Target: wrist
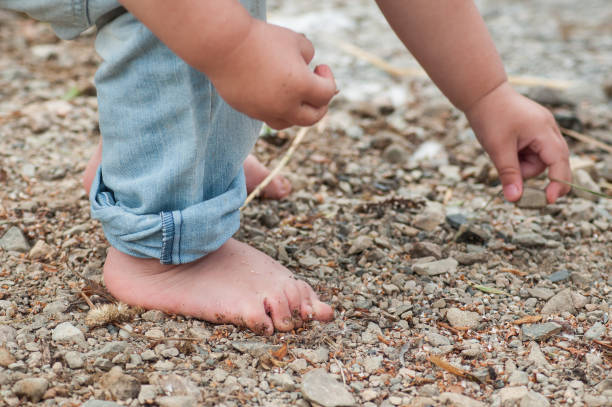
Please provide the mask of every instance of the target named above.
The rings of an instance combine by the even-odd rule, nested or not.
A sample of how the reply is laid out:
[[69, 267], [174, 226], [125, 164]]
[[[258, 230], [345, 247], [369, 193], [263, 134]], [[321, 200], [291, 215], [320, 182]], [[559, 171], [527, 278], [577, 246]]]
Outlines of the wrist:
[[507, 80], [505, 80], [499, 84], [488, 92], [479, 97], [476, 101], [463, 111], [471, 125], [477, 133], [480, 123], [490, 118], [492, 110], [501, 108], [507, 99], [516, 93]]

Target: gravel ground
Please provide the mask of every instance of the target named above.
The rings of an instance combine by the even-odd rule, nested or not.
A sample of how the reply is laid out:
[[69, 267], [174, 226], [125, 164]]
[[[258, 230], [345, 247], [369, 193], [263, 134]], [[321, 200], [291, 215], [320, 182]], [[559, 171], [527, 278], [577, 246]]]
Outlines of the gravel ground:
[[[285, 170], [296, 191], [283, 202], [255, 201], [243, 212], [243, 226], [238, 236], [292, 268], [336, 308], [336, 321], [326, 324], [315, 323], [291, 333], [262, 337], [241, 329], [150, 311], [120, 309], [117, 323], [90, 327], [84, 294], [99, 307], [111, 301], [101, 284], [101, 269], [107, 245], [98, 223], [90, 220], [87, 198], [80, 185], [80, 175], [98, 139], [95, 91], [90, 81], [98, 61], [92, 49], [92, 32], [73, 42], [58, 42], [49, 27], [0, 11], [0, 402], [0, 406], [32, 405], [143, 406], [246, 405], [485, 406], [612, 405], [612, 326], [609, 321], [612, 298], [612, 200], [577, 191], [550, 206], [542, 205], [544, 179], [533, 180], [520, 206], [503, 202], [494, 170], [461, 115], [447, 103], [425, 78], [397, 78], [343, 51], [340, 44], [347, 41], [400, 67], [415, 67], [370, 1], [286, 2], [270, 1], [270, 19], [307, 33], [318, 48], [317, 61], [332, 65], [342, 91], [324, 123], [312, 130]], [[551, 108], [562, 125], [612, 144], [612, 106], [608, 98], [612, 92], [612, 11], [607, 0], [592, 0], [580, 5], [565, 0], [527, 1], [478, 1], [511, 74], [570, 80], [573, 85], [567, 92], [528, 88], [520, 89]], [[612, 191], [612, 162], [610, 154], [595, 146], [569, 139], [576, 183], [609, 195]], [[264, 133], [255, 153], [272, 166], [284, 153], [294, 132]]]

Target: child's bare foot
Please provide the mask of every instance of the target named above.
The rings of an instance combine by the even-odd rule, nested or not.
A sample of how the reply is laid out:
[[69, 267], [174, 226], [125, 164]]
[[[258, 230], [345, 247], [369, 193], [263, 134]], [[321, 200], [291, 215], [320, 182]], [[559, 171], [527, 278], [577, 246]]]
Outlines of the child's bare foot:
[[301, 326], [302, 321], [314, 320], [327, 321], [333, 319], [333, 311], [330, 306], [320, 301], [311, 287], [303, 281], [296, 279], [290, 271], [263, 253], [243, 243], [231, 239], [218, 250], [192, 263], [172, 266], [160, 264], [156, 259], [138, 259], [122, 253], [113, 248], [109, 250], [104, 269], [104, 277], [107, 289], [118, 299], [132, 305], [195, 317], [215, 323], [230, 323], [241, 326], [245, 326], [258, 333], [270, 335], [276, 330], [285, 331]]
[[[249, 193], [253, 190], [267, 177], [270, 172], [265, 166], [258, 161], [256, 157], [251, 154], [245, 160], [243, 166], [245, 173], [247, 192]], [[269, 199], [281, 199], [289, 195], [291, 191], [291, 184], [285, 177], [278, 175], [263, 189], [262, 196]], [[100, 142], [88, 163], [83, 175], [83, 185], [88, 194], [92, 184], [94, 176], [101, 161], [102, 155], [102, 143]]]

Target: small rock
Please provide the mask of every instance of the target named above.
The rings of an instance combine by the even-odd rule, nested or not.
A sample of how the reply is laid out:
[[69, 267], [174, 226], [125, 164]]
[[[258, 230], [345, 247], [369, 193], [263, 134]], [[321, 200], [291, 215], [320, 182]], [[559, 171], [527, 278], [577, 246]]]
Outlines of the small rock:
[[548, 323], [536, 324], [528, 324], [522, 326], [522, 340], [529, 340], [542, 341], [554, 335], [558, 334], [562, 330], [562, 326], [556, 323], [552, 322], [546, 322]]
[[154, 385], [141, 385], [141, 387], [138, 396], [138, 402], [141, 404], [153, 404], [155, 399], [158, 394], [158, 386]]
[[374, 245], [373, 239], [369, 237], [364, 235], [360, 235], [352, 242], [351, 246], [348, 251], [348, 254], [351, 255], [360, 253]]
[[[597, 183], [595, 183], [588, 172], [585, 170], [580, 169], [573, 172], [573, 182], [577, 185], [594, 192], [601, 193], [601, 189]], [[579, 197], [587, 200], [596, 201], [599, 199], [598, 196], [577, 188], [572, 189], [572, 193]]]
[[537, 209], [546, 207], [547, 203], [546, 193], [543, 191], [535, 188], [525, 187], [522, 195], [520, 199], [516, 204], [519, 208], [533, 209]]
[[513, 236], [513, 243], [523, 246], [528, 247], [537, 247], [546, 245], [546, 241], [543, 237], [536, 233], [521, 233]]
[[41, 400], [46, 391], [48, 387], [48, 381], [43, 378], [26, 378], [20, 380], [15, 383], [12, 389], [15, 394], [19, 397], [25, 397], [33, 402], [37, 402]]
[[445, 216], [445, 209], [441, 204], [437, 203], [430, 202], [426, 207], [424, 211], [415, 217], [413, 224], [413, 226], [419, 229], [426, 231], [433, 231], [437, 227], [444, 222]]
[[309, 401], [316, 403], [324, 407], [351, 406], [356, 404], [355, 400], [352, 395], [343, 384], [339, 382], [332, 376], [323, 369], [313, 369], [304, 375], [301, 387], [301, 391], [304, 398]]
[[55, 250], [48, 244], [42, 240], [38, 240], [29, 252], [28, 256], [30, 259], [37, 260], [43, 259], [53, 254]]
[[111, 394], [116, 398], [121, 400], [131, 398], [135, 398], [138, 396], [140, 389], [140, 382], [135, 378], [129, 375], [123, 373], [121, 367], [115, 366], [107, 373], [102, 376], [99, 384], [104, 388], [110, 391]]
[[532, 288], [526, 289], [531, 297], [537, 298], [543, 300], [547, 300], [553, 297], [554, 295], [554, 291], [550, 290], [551, 289], [540, 287], [536, 287]]
[[123, 407], [122, 405], [109, 401], [97, 400], [91, 399], [80, 406], [83, 407]]
[[549, 370], [553, 369], [550, 364], [546, 358], [541, 350], [540, 346], [537, 343], [533, 342], [530, 345], [530, 349], [528, 357], [528, 360], [533, 361], [536, 366]]
[[527, 394], [522, 398], [520, 403], [520, 407], [548, 407], [550, 404], [547, 398], [540, 394], [530, 389]]
[[486, 251], [482, 251], [480, 252], [464, 253], [454, 252], [453, 257], [457, 260], [459, 264], [464, 265], [473, 265], [471, 264], [486, 262], [490, 257], [490, 253]]
[[517, 369], [515, 369], [511, 374], [508, 380], [508, 384], [511, 386], [516, 386], [527, 385], [529, 381], [529, 377], [527, 373], [521, 370]]
[[293, 351], [296, 356], [303, 358], [315, 364], [320, 363], [326, 363], [329, 359], [329, 348], [321, 346], [314, 350], [308, 349], [297, 348]]
[[46, 305], [43, 310], [43, 314], [48, 315], [59, 315], [63, 313], [68, 309], [69, 305], [68, 301], [64, 300], [57, 300]]
[[197, 406], [197, 401], [194, 397], [188, 396], [164, 396], [156, 399], [157, 404], [161, 407], [193, 407]]
[[584, 338], [588, 340], [601, 340], [605, 334], [606, 332], [606, 326], [600, 322], [596, 322], [592, 327], [588, 329], [586, 333], [584, 334]]
[[574, 304], [575, 309], [581, 309], [585, 307], [585, 306], [589, 301], [587, 297], [577, 292], [571, 291], [571, 295], [573, 306]]
[[560, 314], [563, 312], [575, 313], [576, 310], [574, 306], [572, 297], [570, 289], [567, 289], [560, 292], [548, 300], [548, 301], [542, 309], [542, 314]]
[[459, 227], [458, 231], [454, 238], [457, 243], [461, 243], [476, 244], [481, 245], [486, 243], [491, 239], [490, 234], [483, 229], [473, 224], [468, 223]]
[[365, 358], [363, 365], [366, 372], [366, 373], [371, 374], [375, 373], [377, 370], [381, 368], [383, 360], [383, 356], [370, 356]]
[[63, 322], [56, 326], [56, 327], [52, 332], [52, 340], [59, 343], [74, 343], [81, 344], [85, 343], [85, 338], [83, 333], [77, 328], [69, 322]]
[[437, 347], [446, 345], [450, 345], [450, 340], [446, 337], [440, 334], [433, 332], [427, 332], [426, 334], [426, 338], [427, 342], [431, 344], [432, 346]]
[[154, 328], [150, 329], [144, 333], [145, 337], [153, 339], [162, 339], [164, 336], [164, 334], [162, 330], [158, 328]]
[[259, 358], [263, 356], [268, 354], [272, 351], [276, 350], [280, 347], [263, 342], [255, 341], [235, 341], [231, 343], [232, 347], [242, 353], [248, 354], [255, 358]]
[[447, 259], [424, 263], [416, 264], [412, 266], [412, 270], [416, 273], [420, 275], [427, 276], [433, 276], [446, 273], [455, 273], [458, 265], [458, 262], [453, 258], [447, 258]]
[[83, 367], [84, 365], [84, 361], [80, 352], [72, 351], [68, 351], [64, 356], [64, 358], [68, 366], [72, 369], [78, 369]]
[[30, 246], [26, 240], [21, 230], [17, 227], [13, 226], [0, 238], [0, 247], [8, 251], [27, 252], [30, 250]]
[[16, 360], [6, 347], [2, 346], [0, 346], [0, 366], [5, 368], [12, 364], [16, 362]]
[[570, 276], [570, 274], [568, 270], [563, 269], [554, 273], [549, 276], [548, 277], [549, 280], [554, 283], [568, 279]]
[[399, 164], [403, 163], [406, 159], [408, 155], [407, 151], [401, 144], [393, 143], [386, 147], [382, 155], [385, 161], [394, 164]]
[[513, 406], [517, 404], [520, 400], [528, 394], [528, 390], [526, 386], [515, 386], [513, 387], [506, 387], [500, 390], [499, 394], [501, 401], [501, 407]]
[[147, 321], [154, 322], [159, 322], [164, 320], [166, 316], [167, 315], [163, 312], [158, 310], [151, 310], [144, 312], [141, 316], [141, 318]]
[[463, 311], [457, 308], [449, 308], [446, 314], [446, 318], [453, 327], [460, 327], [475, 328], [479, 324], [480, 320], [480, 315], [477, 313], [469, 311]]
[[429, 242], [418, 242], [413, 245], [411, 251], [410, 249], [410, 254], [413, 258], [426, 257], [430, 256], [439, 259], [442, 257], [442, 250], [440, 246], [436, 244]]
[[268, 377], [268, 381], [278, 390], [283, 391], [293, 391], [295, 388], [295, 382], [289, 374], [285, 373], [280, 373], [278, 374], [273, 374]]
[[477, 400], [471, 398], [457, 393], [449, 392], [445, 392], [439, 395], [440, 401], [445, 405], [457, 407], [485, 407], [486, 404]]
[[4, 344], [10, 342], [14, 342], [17, 334], [17, 331], [12, 327], [8, 325], [4, 325], [0, 324], [0, 344]]
[[452, 227], [456, 229], [459, 229], [461, 225], [468, 223], [468, 219], [463, 215], [458, 213], [454, 214], [451, 214], [446, 216], [446, 220], [448, 224]]

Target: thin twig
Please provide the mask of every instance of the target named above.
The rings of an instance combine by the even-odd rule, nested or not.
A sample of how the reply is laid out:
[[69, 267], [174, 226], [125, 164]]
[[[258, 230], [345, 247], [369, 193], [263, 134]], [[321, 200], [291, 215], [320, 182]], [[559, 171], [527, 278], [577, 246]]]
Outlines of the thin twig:
[[346, 380], [344, 372], [344, 368], [342, 364], [334, 357], [333, 359], [337, 365], [340, 370], [341, 375], [343, 382], [344, 385], [346, 385]]
[[[365, 61], [395, 77], [427, 77], [427, 73], [422, 68], [402, 68], [391, 65], [383, 59], [350, 43], [336, 39], [336, 44], [344, 51], [356, 57]], [[509, 76], [508, 81], [515, 85], [533, 87], [544, 87], [563, 90], [571, 87], [575, 84], [571, 81], [551, 79], [529, 76]]]
[[596, 196], [608, 199], [612, 199], [612, 196], [607, 195], [596, 191], [593, 191], [589, 189], [579, 185], [565, 181], [560, 179], [554, 178], [551, 177], [550, 180], [553, 181], [557, 182], [562, 183], [576, 189], [592, 194]]
[[247, 198], [241, 208], [242, 209], [248, 205], [254, 198], [258, 196], [261, 192], [284, 167], [292, 156], [300, 143], [308, 132], [309, 128], [307, 127], [302, 127], [294, 139], [291, 145], [286, 153], [282, 158], [277, 166], [270, 173], [251, 193]]
[[572, 130], [561, 127], [560, 129], [562, 133], [568, 136], [583, 142], [594, 145], [612, 154], [612, 146], [591, 137]]

